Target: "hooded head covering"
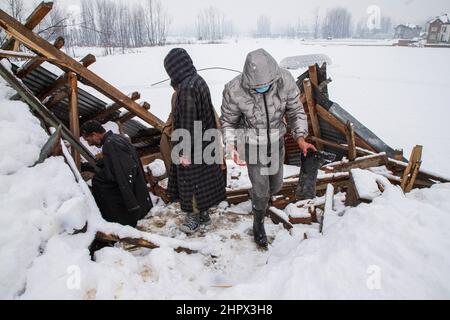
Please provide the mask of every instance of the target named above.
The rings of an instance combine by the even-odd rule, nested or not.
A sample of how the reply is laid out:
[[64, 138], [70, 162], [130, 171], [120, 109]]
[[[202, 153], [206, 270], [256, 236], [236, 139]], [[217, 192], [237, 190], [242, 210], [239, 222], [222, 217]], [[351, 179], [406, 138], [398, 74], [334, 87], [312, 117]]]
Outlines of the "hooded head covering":
[[244, 67], [242, 78], [242, 82], [243, 86], [248, 88], [253, 89], [264, 87], [270, 85], [278, 79], [280, 74], [279, 69], [278, 63], [276, 61], [268, 52], [261, 48], [257, 50], [250, 52], [247, 56]]
[[194, 66], [191, 58], [188, 53], [184, 49], [180, 48], [173, 48], [167, 55], [164, 60], [164, 66], [171, 80], [173, 86], [177, 86], [181, 81], [187, 77], [196, 73], [196, 70]]

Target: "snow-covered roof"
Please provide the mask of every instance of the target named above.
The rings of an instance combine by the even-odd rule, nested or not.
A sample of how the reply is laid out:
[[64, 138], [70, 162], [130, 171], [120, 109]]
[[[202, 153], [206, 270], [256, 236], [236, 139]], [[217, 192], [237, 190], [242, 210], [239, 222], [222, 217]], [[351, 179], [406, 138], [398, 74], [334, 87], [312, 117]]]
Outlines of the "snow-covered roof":
[[447, 14], [444, 14], [440, 16], [437, 16], [429, 21], [428, 23], [433, 23], [438, 20], [439, 20], [443, 23], [448, 24], [450, 23], [450, 20]]

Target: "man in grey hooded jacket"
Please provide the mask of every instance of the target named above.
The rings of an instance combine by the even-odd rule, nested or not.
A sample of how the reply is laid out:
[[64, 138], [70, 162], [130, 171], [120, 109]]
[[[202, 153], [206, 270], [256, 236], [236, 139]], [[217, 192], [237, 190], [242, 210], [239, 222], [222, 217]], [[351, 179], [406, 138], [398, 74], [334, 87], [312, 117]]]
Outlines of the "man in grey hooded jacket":
[[[264, 220], [270, 197], [281, 189], [283, 177], [284, 149], [284, 135], [287, 131], [285, 118], [294, 137], [305, 156], [309, 149], [316, 151], [315, 147], [305, 141], [308, 131], [307, 119], [299, 98], [299, 90], [292, 75], [286, 70], [282, 69], [271, 55], [262, 48], [248, 53], [245, 63], [243, 73], [226, 84], [224, 89], [220, 120], [227, 150], [232, 156], [237, 164], [242, 165], [246, 163], [251, 183], [252, 209], [254, 217], [253, 229], [255, 242], [262, 247], [267, 247], [267, 239], [264, 227]], [[245, 163], [240, 157], [244, 152]]]

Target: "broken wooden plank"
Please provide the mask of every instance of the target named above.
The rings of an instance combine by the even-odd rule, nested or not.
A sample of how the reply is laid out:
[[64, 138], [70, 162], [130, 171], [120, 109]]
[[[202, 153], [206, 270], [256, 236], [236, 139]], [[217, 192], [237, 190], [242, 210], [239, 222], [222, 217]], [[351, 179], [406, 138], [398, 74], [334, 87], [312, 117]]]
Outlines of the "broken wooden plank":
[[268, 211], [271, 219], [274, 224], [277, 224], [282, 223], [283, 227], [287, 230], [289, 230], [293, 228], [293, 226], [289, 219], [290, 218], [286, 219], [285, 214], [283, 211], [273, 206], [271, 206]]
[[7, 32], [11, 34], [24, 45], [30, 49], [48, 58], [56, 59], [55, 64], [63, 69], [66, 68], [70, 71], [74, 72], [81, 77], [81, 82], [94, 88], [115, 102], [118, 103], [128, 110], [134, 112], [143, 120], [154, 127], [162, 130], [165, 123], [160, 119], [146, 110], [142, 108], [134, 101], [128, 97], [115, 87], [87, 68], [63, 52], [55, 48], [49, 43], [41, 37], [26, 28], [4, 11], [0, 9], [0, 26]]
[[355, 160], [357, 156], [355, 138], [354, 126], [349, 120], [346, 125], [346, 136], [348, 147], [348, 157], [350, 161], [354, 161]]
[[387, 165], [388, 161], [388, 157], [387, 157], [386, 153], [382, 152], [377, 154], [369, 155], [357, 158], [353, 161], [345, 162], [341, 161], [334, 164], [331, 164], [324, 166], [324, 169], [329, 170], [333, 172], [347, 172], [351, 170], [356, 168], [365, 169], [372, 167], [376, 167], [384, 165]]
[[[121, 242], [144, 248], [153, 249], [159, 248], [159, 246], [147, 240], [141, 238], [121, 237], [117, 235], [104, 233], [98, 230], [96, 234], [96, 239], [104, 241], [108, 241]], [[184, 247], [180, 246], [172, 249], [178, 253], [184, 252], [190, 254], [197, 253], [197, 251]]]
[[417, 173], [420, 167], [421, 160], [422, 154], [423, 146], [417, 144], [413, 149], [411, 153], [410, 159], [401, 179], [401, 187], [404, 192], [408, 192], [411, 191], [412, 187], [417, 176]]
[[[33, 11], [27, 18], [25, 23], [24, 26], [29, 29], [32, 30], [40, 23], [51, 10], [53, 6], [53, 2], [41, 2]], [[12, 39], [8, 39], [2, 46], [2, 49], [6, 50], [10, 50], [14, 48], [16, 44], [16, 42], [14, 38], [10, 38]]]
[[[44, 60], [39, 57], [37, 57], [32, 59], [27, 62], [17, 70], [16, 75], [18, 78], [22, 79], [27, 75], [30, 73], [44, 62]], [[60, 49], [64, 46], [65, 41], [63, 37], [58, 37], [54, 42], [54, 44], [53, 44], [55, 48]]]
[[6, 69], [4, 65], [0, 63], [0, 75], [10, 84], [13, 89], [15, 89], [20, 96], [48, 125], [57, 128], [60, 124], [62, 128], [62, 135], [64, 139], [65, 139], [80, 152], [83, 157], [95, 168], [97, 168], [96, 161], [90, 152], [82, 144], [77, 141], [68, 128], [64, 126], [60, 120], [44, 106], [24, 84], [12, 74], [12, 72]]
[[[77, 78], [74, 73], [68, 73], [68, 77], [70, 88], [69, 114], [70, 122], [70, 129], [75, 139], [79, 142], [80, 132], [79, 122], [78, 101], [78, 89]], [[81, 162], [80, 153], [75, 148], [72, 148], [72, 154], [75, 163], [79, 171], [81, 166]]]
[[[310, 80], [306, 79], [303, 82], [306, 97], [307, 103], [307, 107], [313, 131], [313, 135], [316, 137], [320, 138], [321, 137], [319, 121], [318, 120], [316, 110], [316, 104], [314, 100], [313, 92]], [[317, 142], [317, 149], [319, 150], [323, 150], [323, 146], [322, 144]]]

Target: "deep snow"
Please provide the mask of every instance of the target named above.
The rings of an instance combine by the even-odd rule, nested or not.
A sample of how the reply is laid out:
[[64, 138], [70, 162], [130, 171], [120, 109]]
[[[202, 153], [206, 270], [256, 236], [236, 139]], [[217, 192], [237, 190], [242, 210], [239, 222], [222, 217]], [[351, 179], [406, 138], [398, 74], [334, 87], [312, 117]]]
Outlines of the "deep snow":
[[[359, 299], [450, 298], [450, 236], [450, 184], [437, 185], [429, 189], [415, 190], [405, 196], [398, 187], [387, 185], [385, 192], [371, 203], [344, 210], [341, 195], [335, 195], [335, 207], [324, 219], [323, 235], [318, 233], [318, 224], [296, 226], [289, 232], [279, 225], [266, 222], [270, 243], [267, 253], [256, 250], [250, 232], [252, 221], [249, 202], [229, 207], [224, 202], [212, 212], [213, 225], [192, 236], [186, 236], [177, 229], [183, 217], [177, 205], [157, 206], [151, 211], [151, 217], [140, 222], [139, 229], [150, 232], [146, 237], [162, 245], [161, 249], [125, 251], [119, 246], [104, 249], [96, 253], [96, 263], [90, 260], [87, 248], [97, 229], [114, 231], [123, 235], [141, 236], [141, 232], [102, 222], [84, 183], [78, 183], [62, 157], [51, 158], [32, 168], [47, 135], [24, 103], [7, 100], [14, 93], [0, 80], [0, 298], [49, 299], [144, 299], [251, 299], [354, 298]], [[427, 69], [414, 63], [430, 63], [427, 56], [437, 64], [445, 59], [444, 49], [421, 49], [377, 47], [311, 46], [280, 40], [218, 45], [187, 46], [195, 61], [205, 57], [198, 67], [219, 64], [239, 68], [248, 50], [263, 45], [279, 59], [285, 56], [317, 52], [326, 53], [334, 59], [329, 74], [335, 81], [330, 86], [332, 98], [353, 113], [389, 143], [401, 141], [411, 145], [420, 137], [425, 141], [425, 155], [436, 146], [431, 142], [448, 138], [448, 127], [436, 125], [448, 112], [440, 105], [448, 99], [443, 89], [450, 85], [443, 69], [426, 87]], [[100, 58], [92, 68], [125, 91], [139, 90], [152, 104], [152, 111], [164, 119], [163, 111], [168, 109], [170, 89], [163, 84], [158, 88], [144, 88], [147, 84], [164, 77], [161, 61], [169, 47], [146, 49], [132, 55]], [[401, 134], [397, 124], [404, 120], [399, 111], [392, 111], [396, 118], [395, 126], [380, 112], [387, 109], [384, 105], [373, 111], [373, 106], [382, 101], [392, 107], [394, 100], [398, 109], [414, 108], [400, 127], [410, 134], [409, 125], [420, 123], [430, 131], [418, 130], [411, 136]], [[423, 72], [413, 83], [402, 83], [396, 72], [384, 73], [374, 66], [390, 65], [395, 57], [407, 57], [396, 62], [397, 66], [404, 66], [409, 58], [412, 67], [403, 73]], [[416, 100], [404, 96], [408, 93], [416, 98], [430, 96], [441, 117], [431, 121]], [[214, 100], [219, 106], [221, 88], [231, 75], [215, 71], [214, 81], [205, 77], [211, 85]], [[171, 248], [182, 242], [200, 250], [198, 254], [175, 253]], [[370, 61], [369, 70], [347, 69], [351, 62], [360, 66], [358, 51]], [[383, 87], [386, 94], [370, 88], [362, 89], [360, 85], [374, 82]], [[88, 233], [71, 235], [74, 229], [79, 229], [87, 218], [89, 222]], [[361, 90], [370, 108], [358, 109], [360, 100]], [[354, 74], [361, 78], [348, 89], [339, 82], [351, 84]], [[443, 167], [434, 167], [439, 172], [445, 170], [442, 160], [434, 155], [435, 161]], [[114, 61], [121, 62], [114, 68], [105, 68]], [[384, 77], [377, 82], [372, 79], [380, 74]], [[156, 170], [162, 169], [160, 164], [154, 164]], [[413, 102], [403, 106], [402, 101]], [[398, 92], [398, 99], [391, 95]], [[393, 83], [396, 90], [389, 88]]]

